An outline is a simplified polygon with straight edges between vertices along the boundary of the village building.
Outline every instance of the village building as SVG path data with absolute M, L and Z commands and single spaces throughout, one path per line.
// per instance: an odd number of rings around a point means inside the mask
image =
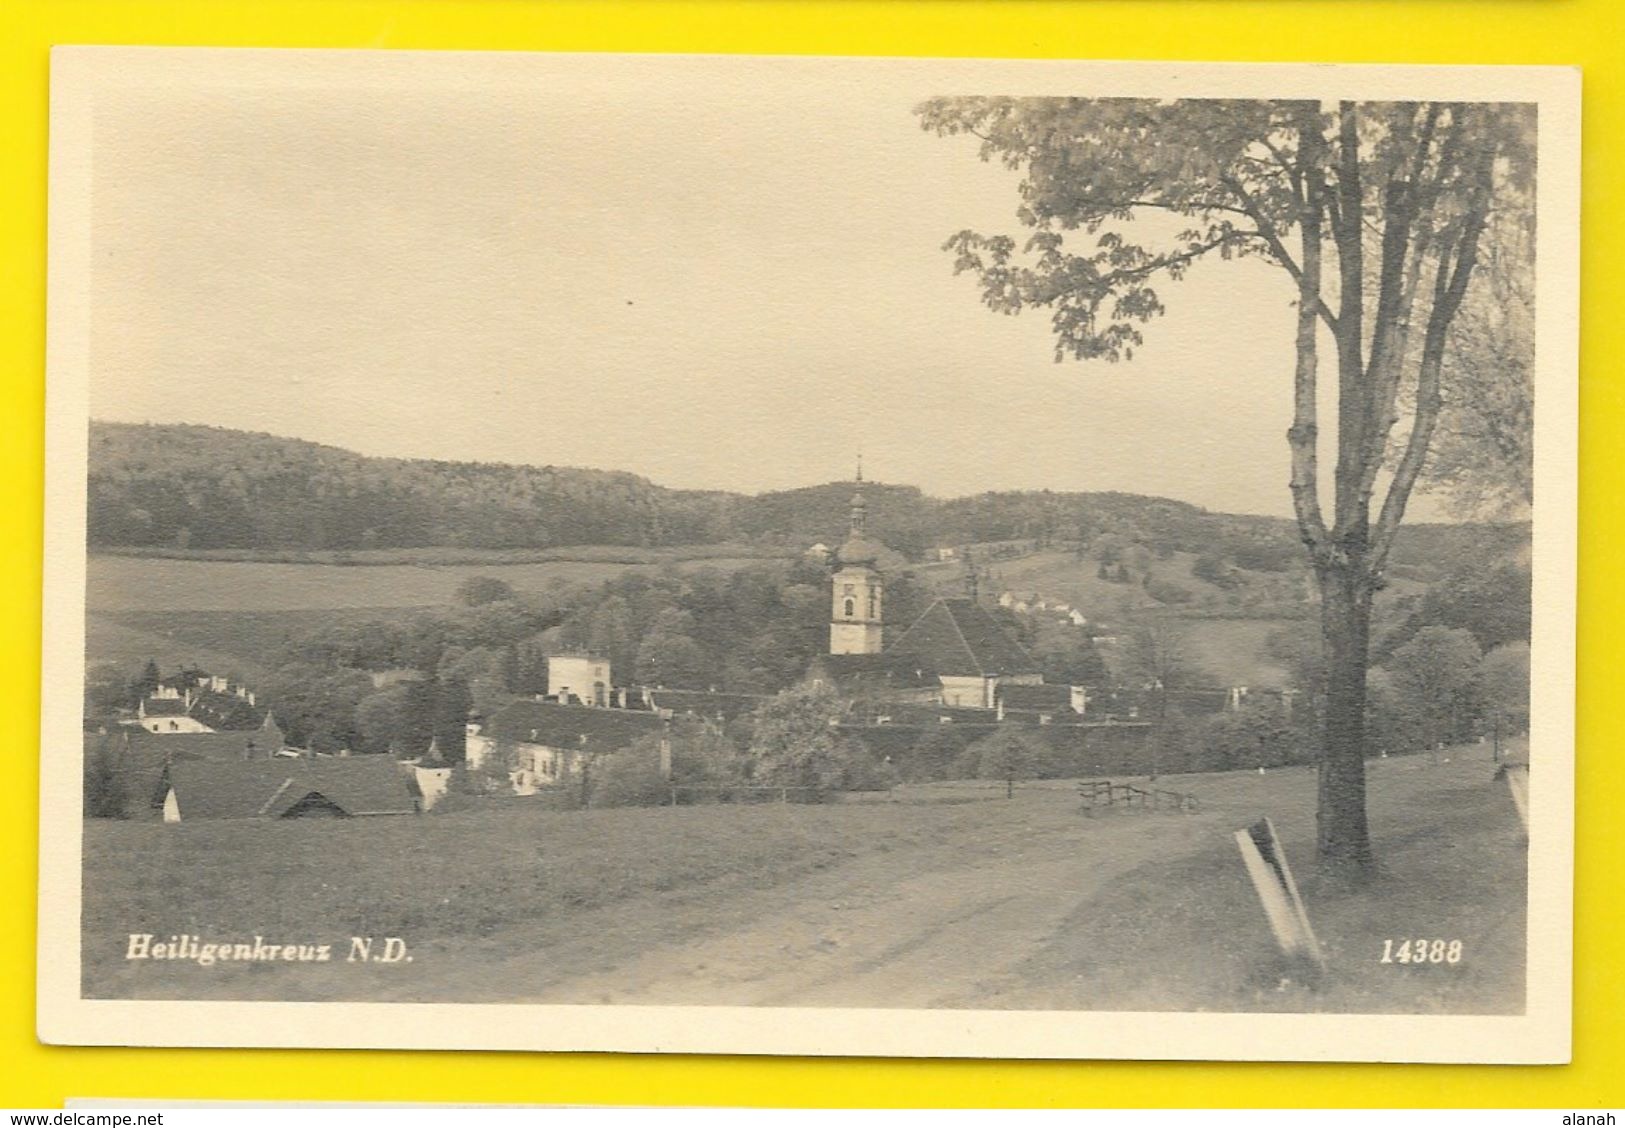
M 547 655 L 547 695 L 560 702 L 605 707 L 609 705 L 612 685 L 610 661 L 606 658 L 584 653 L 562 653 Z
M 420 806 L 407 776 L 393 758 L 384 754 L 343 758 L 300 759 L 250 763 L 229 763 L 183 760 L 166 765 L 162 818 L 166 823 L 227 818 L 256 818 L 363 817 L 417 813 Z
M 160 687 L 159 692 L 142 699 L 137 708 L 136 722 L 143 730 L 153 734 L 166 733 L 198 733 L 211 731 L 204 723 L 188 715 L 188 703 L 177 694 L 167 696 L 162 692 L 165 687 Z
M 1087 693 L 1083 686 L 1018 683 L 1000 684 L 996 691 L 995 705 L 999 719 L 1019 720 L 1033 719 L 1042 724 L 1065 722 L 1085 716 L 1087 709 Z
M 449 791 L 453 770 L 450 765 L 425 758 L 401 762 L 401 767 L 408 772 L 411 782 L 415 786 L 421 810 L 425 812 L 432 810 Z
M 202 675 L 194 683 L 183 686 L 161 685 L 139 702 L 134 725 L 148 734 L 171 736 L 231 733 L 255 733 L 254 741 L 257 747 L 273 752 L 282 746 L 284 735 L 269 709 L 259 705 L 253 692 L 224 678 Z
M 465 748 L 466 762 L 471 770 L 489 770 L 488 759 L 500 756 L 516 793 L 528 794 L 575 779 L 593 758 L 618 751 L 650 736 L 661 740 L 662 767 L 669 767 L 669 744 L 666 740 L 667 716 L 655 711 L 594 707 L 533 700 L 517 700 L 496 712 L 487 723 L 470 725 Z

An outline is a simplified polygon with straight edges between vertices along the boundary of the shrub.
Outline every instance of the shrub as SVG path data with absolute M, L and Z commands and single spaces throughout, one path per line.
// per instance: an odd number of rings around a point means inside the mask
M 1150 597 L 1164 604 L 1182 604 L 1191 602 L 1194 598 L 1194 592 L 1180 584 L 1157 576 L 1147 578 L 1144 587 Z
M 889 790 L 899 782 L 899 774 L 893 766 L 877 757 L 866 747 L 858 742 L 847 740 L 838 745 L 837 755 L 841 763 L 841 771 L 837 786 L 840 790 L 853 791 L 874 791 Z
M 1048 750 L 1014 726 L 1002 726 L 999 730 L 966 749 L 966 758 L 974 758 L 975 778 L 1002 780 L 1037 778 L 1046 759 Z
M 640 806 L 657 806 L 670 802 L 670 786 L 661 773 L 658 750 L 643 746 L 635 745 L 599 758 L 589 771 L 588 805 L 594 808 Z
M 959 776 L 956 762 L 965 750 L 964 742 L 952 730 L 952 726 L 938 726 L 926 730 L 898 765 L 902 779 L 912 782 L 941 781 Z
M 1275 766 L 1303 762 L 1308 758 L 1306 749 L 1300 745 L 1299 735 L 1285 709 L 1275 700 L 1261 699 L 1244 703 L 1240 709 L 1210 717 L 1204 725 L 1201 737 L 1205 754 L 1211 761 L 1230 769 Z
M 506 581 L 490 576 L 472 576 L 459 585 L 456 592 L 457 599 L 463 606 L 472 607 L 513 599 L 514 594 L 513 589 Z

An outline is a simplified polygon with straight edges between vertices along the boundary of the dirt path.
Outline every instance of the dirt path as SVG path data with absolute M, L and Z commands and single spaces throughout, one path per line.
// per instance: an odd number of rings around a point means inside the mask
M 642 828 L 644 849 L 621 852 L 602 878 L 637 891 L 592 907 L 537 895 L 523 885 L 530 871 L 510 866 L 505 895 L 534 906 L 485 932 L 476 914 L 432 930 L 399 926 L 410 948 L 410 961 L 216 965 L 117 963 L 101 973 L 104 997 L 596 1004 L 1011 1009 L 1339 1010 L 1353 1012 L 1509 1013 L 1521 1008 L 1526 858 L 1510 800 L 1482 749 L 1433 762 L 1421 756 L 1372 764 L 1371 810 L 1383 866 L 1380 881 L 1357 890 L 1319 889 L 1312 874 L 1314 773 L 1304 769 L 1168 779 L 1165 786 L 1198 794 L 1200 812 L 1081 811 L 1074 783 L 1036 784 L 1008 799 L 975 795 L 973 784 L 934 799 L 841 812 L 819 809 L 781 811 L 811 850 L 764 868 L 705 854 L 705 879 L 661 882 L 661 848 L 680 853 L 712 818 L 745 817 L 725 808 L 642 818 L 635 813 L 570 826 Z M 1296 867 L 1333 972 L 1323 985 L 1284 991 L 1262 914 L 1235 854 L 1231 833 L 1269 812 Z M 1379 963 L 1385 941 L 1396 936 L 1460 939 L 1465 957 L 1453 965 L 1404 967 Z M 733 855 L 760 843 L 751 834 L 725 839 Z
M 573 922 L 567 933 L 541 927 L 492 938 L 484 953 L 459 960 L 429 959 L 418 966 L 435 968 L 402 994 L 444 998 L 486 994 L 509 1002 L 930 1007 L 994 1007 L 1021 986 L 1020 967 L 1049 944 L 1083 904 L 1142 860 L 1151 841 L 1168 857 L 1199 851 L 1213 831 L 1200 816 L 1128 815 L 1092 821 L 1079 817 L 1074 799 L 1057 795 L 1027 798 L 1039 824 L 977 853 L 920 850 L 864 856 L 821 873 L 764 889 L 740 890 L 724 897 L 670 896 L 659 904 L 612 905 Z

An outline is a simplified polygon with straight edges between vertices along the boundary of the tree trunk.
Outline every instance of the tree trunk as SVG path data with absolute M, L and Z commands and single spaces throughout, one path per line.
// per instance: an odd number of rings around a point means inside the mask
M 1318 788 L 1318 860 L 1324 871 L 1359 880 L 1369 876 L 1373 866 L 1365 804 L 1365 710 L 1371 599 L 1372 591 L 1362 560 L 1324 566 L 1318 571 L 1322 598 L 1322 628 L 1326 670 L 1326 702 Z

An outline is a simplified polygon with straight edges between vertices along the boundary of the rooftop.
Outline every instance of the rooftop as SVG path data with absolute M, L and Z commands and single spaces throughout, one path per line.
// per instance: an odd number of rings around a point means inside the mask
M 417 809 L 405 774 L 393 758 L 384 754 L 307 760 L 281 760 L 242 762 L 172 762 L 168 775 L 182 819 L 281 817 L 304 801 L 316 795 L 351 816 L 412 813 Z
M 939 598 L 888 648 L 887 653 L 912 655 L 929 665 L 938 676 L 988 676 L 1038 673 L 1038 663 L 1002 626 L 987 609 L 969 598 Z
M 521 699 L 506 706 L 492 717 L 486 734 L 494 739 L 572 749 L 593 753 L 611 752 L 628 746 L 644 736 L 661 732 L 662 722 L 658 714 L 649 711 L 570 705 Z

